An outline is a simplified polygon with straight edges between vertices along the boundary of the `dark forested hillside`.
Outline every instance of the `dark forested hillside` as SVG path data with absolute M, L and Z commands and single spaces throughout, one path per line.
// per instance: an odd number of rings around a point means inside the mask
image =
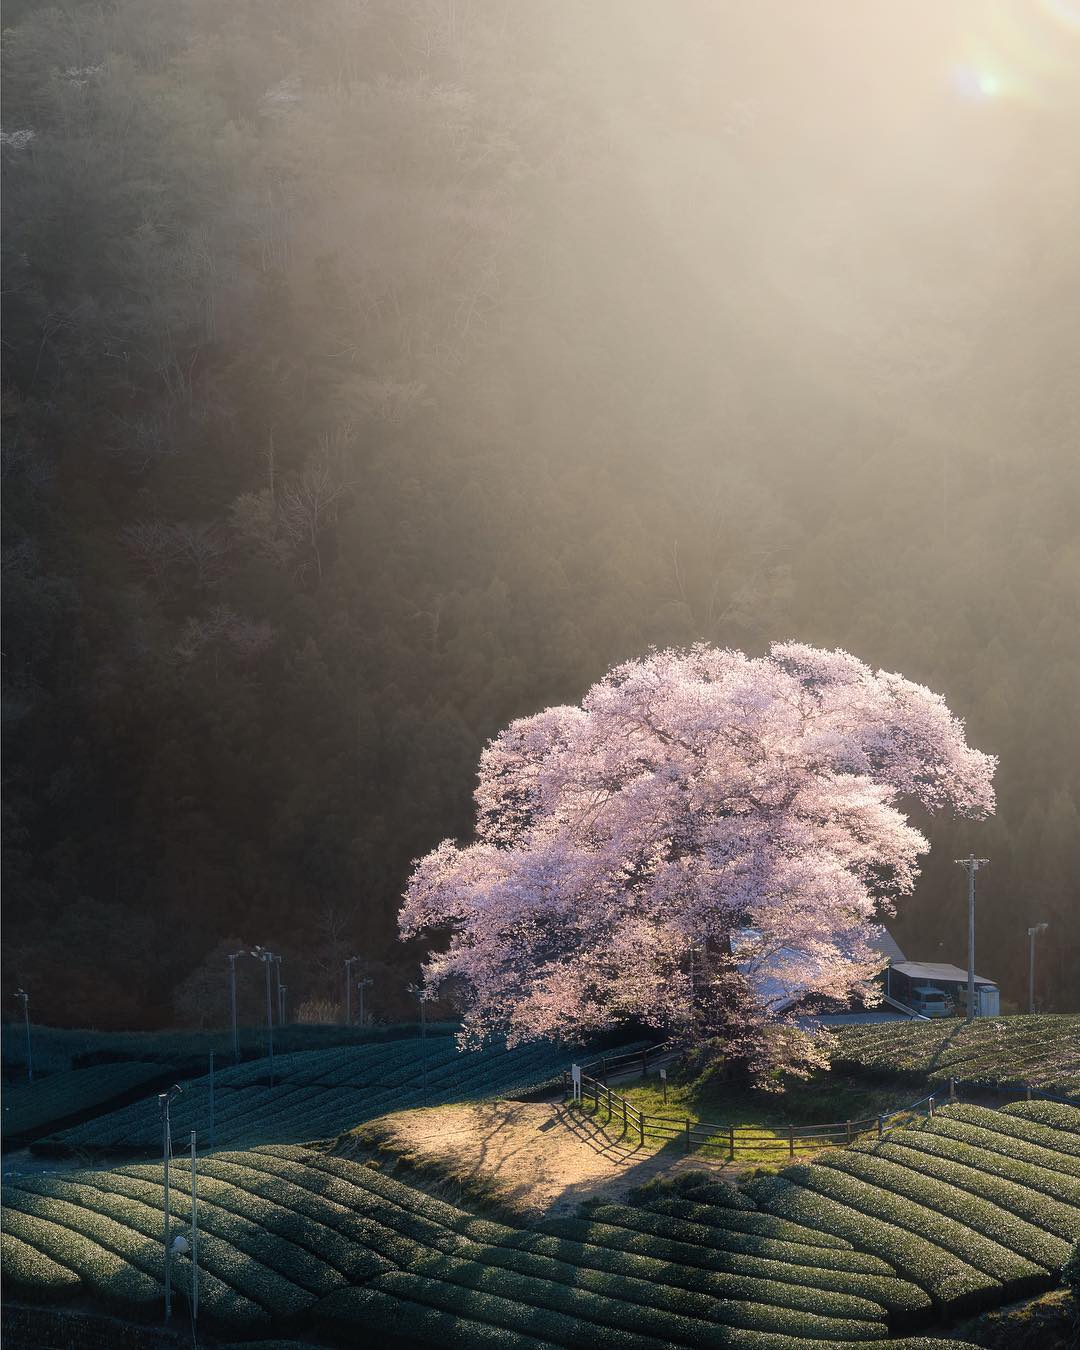
M 995 6 L 736 3 L 538 5 L 458 0 L 132 0 L 51 6 L 8 4 L 3 97 L 3 472 L 6 987 L 23 984 L 40 1020 L 136 1026 L 225 1015 L 216 974 L 238 938 L 283 952 L 292 999 L 338 995 L 341 958 L 359 951 L 373 962 L 375 1011 L 400 1014 L 417 955 L 396 942 L 396 914 L 410 859 L 468 828 L 475 761 L 483 742 L 510 718 L 577 698 L 616 659 L 701 639 L 758 652 L 773 638 L 836 646 L 935 688 L 968 723 L 971 744 L 1000 755 L 998 815 L 986 824 L 928 823 L 934 851 L 894 930 L 910 957 L 964 963 L 965 878 L 951 860 L 972 849 L 993 861 L 980 876 L 979 971 L 1026 999 L 1026 926 L 1050 922 L 1039 965 L 1043 1008 L 1080 1007 L 1080 679 L 1080 384 L 1076 35 L 1031 11 L 1032 75 L 1010 99 L 965 102 L 943 75 Z

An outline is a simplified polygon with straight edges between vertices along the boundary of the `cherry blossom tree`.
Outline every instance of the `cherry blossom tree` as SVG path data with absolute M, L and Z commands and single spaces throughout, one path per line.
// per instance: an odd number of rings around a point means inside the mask
M 462 848 L 449 839 L 414 864 L 401 917 L 402 935 L 449 928 L 449 948 L 429 959 L 424 976 L 436 985 L 449 980 L 464 993 L 466 1041 L 504 1032 L 512 1043 L 557 1034 L 579 1040 L 634 1018 L 693 1041 L 714 1040 L 759 1076 L 821 1060 L 783 1008 L 795 993 L 875 999 L 877 919 L 912 889 L 927 842 L 900 809 L 905 801 L 977 818 L 992 812 L 995 759 L 967 746 L 963 726 L 938 695 L 899 676 L 871 669 L 848 653 L 783 642 L 761 659 L 710 647 L 660 651 L 613 668 L 576 706 L 560 706 L 513 722 L 485 748 L 480 761 L 475 842 Z

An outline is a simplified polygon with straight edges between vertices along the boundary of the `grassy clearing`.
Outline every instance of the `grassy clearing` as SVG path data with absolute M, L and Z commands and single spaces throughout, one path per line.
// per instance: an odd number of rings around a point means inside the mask
M 866 1119 L 895 1109 L 912 1092 L 908 1084 L 870 1086 L 819 1074 L 812 1081 L 794 1083 L 782 1094 L 759 1091 L 723 1081 L 719 1072 L 688 1078 L 673 1076 L 668 1082 L 665 1103 L 663 1085 L 653 1076 L 618 1083 L 614 1089 L 642 1113 L 670 1120 L 676 1126 L 707 1124 L 735 1129 L 736 1159 L 741 1162 L 781 1165 L 790 1157 L 788 1126 L 835 1124 Z M 822 1145 L 795 1137 L 795 1154 L 812 1153 Z M 608 1117 L 603 1100 L 596 1111 L 590 1101 L 582 1107 L 602 1120 Z M 705 1150 L 723 1155 L 726 1143 L 722 1138 Z M 669 1146 L 674 1152 L 685 1147 L 678 1137 Z M 617 1131 L 622 1125 L 617 1113 L 611 1122 Z

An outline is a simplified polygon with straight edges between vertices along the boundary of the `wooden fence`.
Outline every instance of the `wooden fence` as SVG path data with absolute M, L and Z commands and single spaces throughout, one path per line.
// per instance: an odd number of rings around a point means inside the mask
M 623 1135 L 644 1145 L 647 1139 L 657 1139 L 667 1142 L 682 1141 L 688 1153 L 694 1148 L 718 1148 L 726 1153 L 729 1160 L 735 1160 L 740 1150 L 753 1153 L 776 1151 L 794 1159 L 797 1152 L 829 1146 L 845 1146 L 867 1136 L 880 1136 L 901 1124 L 901 1117 L 923 1112 L 932 1118 L 938 1098 L 935 1094 L 886 1114 L 834 1123 L 782 1127 L 769 1133 L 751 1134 L 734 1125 L 725 1126 L 682 1118 L 660 1116 L 643 1112 L 605 1083 L 586 1073 L 582 1067 L 579 1080 L 576 1074 L 563 1075 L 566 1094 L 585 1109 L 590 1104 L 594 1115 L 606 1109 L 608 1123 L 621 1123 Z M 641 1060 L 641 1051 L 619 1058 Z

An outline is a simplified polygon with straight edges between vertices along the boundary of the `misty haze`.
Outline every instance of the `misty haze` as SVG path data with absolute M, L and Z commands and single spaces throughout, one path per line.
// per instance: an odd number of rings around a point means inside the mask
M 559 1086 L 558 1126 L 520 1155 L 545 1159 L 561 1129 L 608 1120 L 647 1147 L 648 1112 L 729 1131 L 727 1165 L 740 1177 L 736 1132 L 914 1114 L 928 1129 L 957 1082 L 980 1084 L 931 1176 L 956 1187 L 1002 1103 L 1044 1092 L 1007 1179 L 1016 1195 L 1014 1264 L 997 1268 L 1007 1233 L 989 1224 L 954 1295 L 917 1274 L 936 1267 L 888 1244 L 865 1247 L 909 1296 L 857 1283 L 724 1336 L 547 1303 L 550 1325 L 397 1289 L 410 1261 L 374 1244 L 369 1288 L 339 1259 L 334 1277 L 283 1272 L 320 1299 L 354 1279 L 338 1304 L 309 1320 L 283 1296 L 235 1284 L 246 1301 L 317 1344 L 350 1344 L 357 1318 L 376 1345 L 578 1345 L 573 1317 L 626 1345 L 844 1345 L 859 1303 L 879 1298 L 881 1334 L 953 1333 L 957 1318 L 1061 1283 L 1080 1193 L 1034 1177 L 1056 1133 L 1074 1141 L 1080 1100 L 1080 9 L 1071 0 L 8 0 L 3 15 L 4 1078 L 18 1147 L 104 1166 L 153 1157 L 161 1190 L 158 1096 L 177 1079 L 178 1156 L 189 1130 L 217 1131 L 217 1145 L 282 1149 L 362 1128 L 405 1156 L 474 1136 L 483 1100 Z M 143 1275 L 118 1292 L 64 1249 L 35 1236 L 34 1222 L 73 1224 L 74 1185 L 14 1209 L 10 1261 L 16 1296 L 37 1309 L 48 1284 L 138 1319 L 163 1293 L 161 1236 Z M 584 1243 L 568 1200 L 627 1198 L 555 1163 L 532 1177 L 526 1210 L 500 1191 L 500 1223 L 544 1216 Z M 877 1176 L 781 1202 L 767 1177 L 739 1198 L 777 1249 Z M 226 1127 L 227 1082 L 200 1088 L 210 1050 L 236 1091 L 340 1093 L 261 1135 Z M 705 1196 L 663 1200 L 654 1264 L 686 1261 Z M 442 1153 L 424 1224 L 480 1201 Z M 952 1038 L 991 1036 L 1017 1060 L 967 1073 Z M 253 1337 L 261 1322 L 205 1294 L 212 1334 Z M 621 1109 L 596 1055 L 640 1055 Z M 40 1105 L 53 1074 L 105 1073 Z M 427 1126 L 414 1107 L 453 1106 L 454 1127 Z M 27 1310 L 11 1334 L 27 1350 L 44 1339 Z M 741 1286 L 699 1285 L 712 1299 L 759 1299 Z M 1025 1185 L 1055 1207 L 1049 1220 L 1019 1198 Z M 562 1278 L 518 1262 L 521 1284 Z

